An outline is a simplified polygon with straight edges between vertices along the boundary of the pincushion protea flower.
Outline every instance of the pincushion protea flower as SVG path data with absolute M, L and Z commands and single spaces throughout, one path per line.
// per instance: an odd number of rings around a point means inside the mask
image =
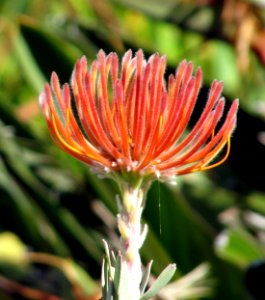
M 139 251 L 145 239 L 147 227 L 141 225 L 141 216 L 148 187 L 154 178 L 159 177 L 168 180 L 173 176 L 212 168 L 220 164 L 227 158 L 230 148 L 230 138 L 235 126 L 238 101 L 233 102 L 222 124 L 218 125 L 223 114 L 224 100 L 221 96 L 222 82 L 213 81 L 205 107 L 199 119 L 190 132 L 186 131 L 202 82 L 202 72 L 199 68 L 193 77 L 193 64 L 182 60 L 174 76 L 170 74 L 167 84 L 164 78 L 166 58 L 155 53 L 146 61 L 140 49 L 134 58 L 130 50 L 124 54 L 120 68 L 117 55 L 113 52 L 107 55 L 101 50 L 88 69 L 85 56 L 76 62 L 70 85 L 66 84 L 61 88 L 56 72 L 52 74 L 51 85 L 47 84 L 40 96 L 40 103 L 46 119 L 52 139 L 60 147 L 73 156 L 94 168 L 97 173 L 111 175 L 119 184 L 121 196 L 118 200 L 118 210 L 117 221 L 121 239 L 121 254 L 113 258 L 106 245 L 106 258 L 103 263 L 102 284 L 102 300 L 119 299 L 134 300 L 149 299 L 173 276 L 176 266 L 171 264 L 162 272 L 163 276 L 146 293 L 143 284 L 147 283 L 148 274 L 142 275 L 142 267 Z M 225 156 L 216 162 L 216 157 L 227 143 L 227 148 Z
M 191 131 L 187 134 L 186 130 L 202 83 L 202 72 L 199 67 L 193 77 L 193 66 L 191 62 L 182 61 L 176 71 L 175 75 L 170 75 L 167 84 L 164 78 L 166 63 L 166 58 L 157 54 L 152 55 L 148 60 L 144 59 L 142 50 L 138 51 L 133 58 L 131 50 L 124 54 L 120 68 L 117 53 L 111 53 L 107 55 L 100 49 L 97 59 L 92 62 L 88 70 L 86 57 L 77 61 L 72 77 L 71 84 L 66 84 L 61 88 L 56 73 L 52 74 L 51 85 L 46 84 L 44 92 L 40 96 L 40 103 L 48 124 L 49 130 L 55 143 L 68 153 L 96 169 L 99 173 L 118 172 L 122 173 L 127 172 L 166 177 L 173 175 L 179 175 L 212 168 L 225 160 L 229 152 L 229 140 L 236 123 L 236 114 L 238 107 L 238 100 L 233 102 L 221 127 L 216 132 L 216 127 L 222 116 L 225 101 L 221 96 L 222 82 L 213 81 L 206 105 L 198 121 Z M 227 152 L 219 162 L 213 162 L 221 150 L 228 143 Z

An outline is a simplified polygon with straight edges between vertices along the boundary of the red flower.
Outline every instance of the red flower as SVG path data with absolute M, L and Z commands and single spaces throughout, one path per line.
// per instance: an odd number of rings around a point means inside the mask
M 167 176 L 184 174 L 212 168 L 222 163 L 228 157 L 230 146 L 230 137 L 235 127 L 238 104 L 237 99 L 233 102 L 221 126 L 216 127 L 222 116 L 225 102 L 221 96 L 222 82 L 213 81 L 205 107 L 195 126 L 187 133 L 187 128 L 202 82 L 202 72 L 199 67 L 192 77 L 193 66 L 191 62 L 182 61 L 176 71 L 175 75 L 170 75 L 167 84 L 164 78 L 164 74 L 166 66 L 166 58 L 157 54 L 152 55 L 148 60 L 144 60 L 143 53 L 140 49 L 133 58 L 130 49 L 123 57 L 120 68 L 116 52 L 106 55 L 101 49 L 88 70 L 85 56 L 77 61 L 72 77 L 71 84 L 66 84 L 61 88 L 56 73 L 52 74 L 51 85 L 46 84 L 44 92 L 40 96 L 40 101 L 49 129 L 52 138 L 57 145 L 73 156 L 91 166 L 101 173 L 110 172 L 132 172 L 143 175 Z M 227 150 L 223 157 L 217 163 L 215 159 L 227 143 Z

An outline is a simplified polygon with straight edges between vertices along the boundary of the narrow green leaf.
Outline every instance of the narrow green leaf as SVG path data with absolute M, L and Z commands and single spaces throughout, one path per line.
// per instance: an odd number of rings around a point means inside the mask
M 172 0 L 167 0 L 162 2 L 158 1 L 148 0 L 143 1 L 139 0 L 116 0 L 116 1 L 121 3 L 138 9 L 158 18 L 164 18 L 170 15 L 170 14 L 176 5 L 176 1 Z M 163 5 L 160 4 L 164 3 L 163 4 Z
M 115 270 L 114 281 L 114 286 L 116 290 L 117 292 L 119 288 L 121 274 L 122 258 L 121 254 L 119 253 L 116 260 Z
M 106 259 L 109 266 L 111 267 L 111 265 L 110 252 L 108 244 L 104 239 L 103 241 L 104 246 L 106 257 Z
M 81 245 L 95 260 L 99 262 L 102 258 L 101 253 L 99 249 L 95 243 L 95 240 L 89 235 L 88 230 L 87 230 L 79 223 L 77 219 L 72 213 L 65 209 L 61 209 L 59 215 L 60 213 L 60 220 L 61 224 L 64 228 L 68 230 L 68 233 L 80 243 L 80 247 Z
M 103 300 L 106 296 L 107 290 L 107 280 L 108 282 L 106 272 L 107 272 L 106 261 L 104 257 L 102 264 L 101 273 L 101 280 L 102 294 Z
M 143 294 L 145 290 L 150 276 L 152 264 L 153 264 L 153 260 L 149 262 L 146 267 L 143 274 L 140 289 L 141 294 Z
M 141 298 L 141 300 L 145 300 L 150 299 L 150 298 L 155 296 L 158 292 L 160 290 L 167 285 L 168 282 L 170 281 L 174 274 L 176 270 L 176 266 L 175 264 L 171 264 L 165 268 L 150 288 Z
M 0 186 L 6 191 L 10 198 L 9 200 L 13 208 L 13 212 L 19 222 L 21 222 L 21 228 L 23 228 L 28 236 L 33 240 L 34 240 L 38 243 L 40 247 L 47 246 L 52 248 L 54 252 L 59 254 L 62 253 L 65 255 L 70 255 L 69 249 L 67 246 L 57 233 L 54 227 L 35 203 L 33 202 L 31 197 L 26 193 L 13 176 L 11 176 L 5 166 L 4 162 L 0 158 Z M 45 227 L 45 236 L 43 233 L 42 227 Z
M 109 275 L 111 266 L 110 266 L 108 261 L 105 256 L 104 260 L 103 258 L 102 271 L 102 292 L 102 300 L 110 300 L 112 299 L 113 289 L 113 285 L 111 280 L 110 279 Z
M 13 41 L 15 52 L 25 74 L 28 80 L 35 89 L 38 92 L 43 89 L 44 84 L 46 80 L 44 76 L 38 66 L 25 40 L 21 34 L 19 33 L 18 33 L 14 36 Z
M 78 284 L 87 295 L 92 295 L 96 293 L 97 290 L 98 292 L 98 286 L 84 269 L 78 265 L 73 261 L 71 260 L 66 261 L 69 263 L 69 268 L 72 268 L 71 273 L 75 275 L 76 283 L 78 283 Z

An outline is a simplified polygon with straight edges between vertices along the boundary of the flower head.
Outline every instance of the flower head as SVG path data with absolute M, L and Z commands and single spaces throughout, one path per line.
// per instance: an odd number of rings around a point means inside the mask
M 212 168 L 220 164 L 227 158 L 230 147 L 230 138 L 235 126 L 238 101 L 234 100 L 222 124 L 217 126 L 222 116 L 225 102 L 221 96 L 222 82 L 213 81 L 205 107 L 195 126 L 187 133 L 187 126 L 195 105 L 202 82 L 202 72 L 199 67 L 193 76 L 193 64 L 184 60 L 179 65 L 174 75 L 170 75 L 166 83 L 164 76 L 166 65 L 166 57 L 155 53 L 146 61 L 140 49 L 133 58 L 131 50 L 127 51 L 122 59 L 121 67 L 116 53 L 106 55 L 101 49 L 97 56 L 88 69 L 86 57 L 82 57 L 76 64 L 72 75 L 71 84 L 65 84 L 61 87 L 56 73 L 52 73 L 51 84 L 45 84 L 45 89 L 40 96 L 41 107 L 45 115 L 51 136 L 55 143 L 65 151 L 94 168 L 101 173 L 131 173 L 149 176 L 161 176 L 168 177 Z M 226 145 L 226 154 L 216 162 L 217 156 Z

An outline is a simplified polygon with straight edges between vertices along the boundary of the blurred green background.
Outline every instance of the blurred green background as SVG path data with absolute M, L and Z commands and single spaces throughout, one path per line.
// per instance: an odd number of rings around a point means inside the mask
M 88 168 L 61 151 L 51 141 L 38 105 L 38 95 L 54 69 L 62 82 L 68 82 L 76 59 L 85 54 L 89 61 L 93 60 L 98 50 L 115 51 L 121 56 L 127 48 L 135 50 L 142 48 L 147 56 L 156 51 L 167 55 L 168 63 L 167 73 L 173 72 L 181 59 L 192 60 L 195 66 L 202 66 L 205 83 L 191 121 L 193 125 L 200 113 L 212 79 L 224 81 L 224 92 L 228 108 L 232 99 L 240 97 L 240 108 L 237 128 L 232 138 L 232 149 L 228 161 L 216 169 L 206 172 L 184 176 L 177 179 L 177 186 L 169 186 L 155 181 L 149 193 L 144 217 L 149 226 L 149 234 L 142 250 L 144 264 L 154 258 L 153 273 L 155 277 L 169 262 L 176 262 L 178 268 L 172 288 L 177 296 L 170 295 L 168 291 L 160 295 L 160 300 L 175 299 L 265 299 L 265 292 L 259 282 L 265 275 L 265 173 L 265 2 L 261 0 L 233 0 L 229 1 L 199 0 L 57 0 L 1 0 L 0 5 L 0 299 L 74 299 L 79 300 L 98 299 L 101 260 L 103 255 L 102 238 L 110 237 L 117 241 L 114 216 L 116 211 L 115 196 L 117 189 L 114 183 L 91 174 Z

